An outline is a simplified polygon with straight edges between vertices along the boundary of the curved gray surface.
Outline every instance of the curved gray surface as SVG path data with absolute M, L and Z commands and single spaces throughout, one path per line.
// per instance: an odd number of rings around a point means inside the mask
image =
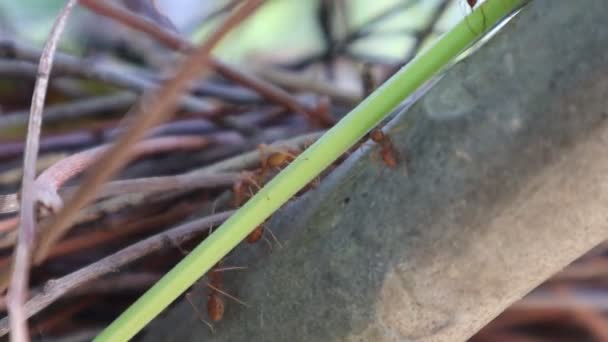
M 354 155 L 314 191 L 287 206 L 272 219 L 271 227 L 285 245 L 269 253 L 264 244 L 242 245 L 225 263 L 249 266 L 247 271 L 226 272 L 226 289 L 251 305 L 248 309 L 228 300 L 225 319 L 217 325 L 214 335 L 199 321 L 187 302 L 181 302 L 152 324 L 144 341 L 464 341 L 514 301 L 607 236 L 608 202 L 608 121 L 608 27 L 605 23 L 608 1 L 535 0 L 486 46 L 448 71 L 444 78 L 408 111 L 392 121 L 390 133 L 403 161 L 395 171 L 384 167 L 377 157 L 377 147 L 371 144 Z M 204 303 L 204 295 L 198 292 L 199 301 Z

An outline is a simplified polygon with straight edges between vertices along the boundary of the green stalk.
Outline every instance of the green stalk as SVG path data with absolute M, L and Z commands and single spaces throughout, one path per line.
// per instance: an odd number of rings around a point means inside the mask
M 488 0 L 446 34 L 433 46 L 403 68 L 354 109 L 315 143 L 304 152 L 264 187 L 231 217 L 161 279 L 98 336 L 94 341 L 126 341 L 132 337 L 235 247 L 257 226 L 262 223 L 301 189 L 344 153 L 420 86 L 436 74 L 448 63 L 503 18 L 524 4 L 527 0 Z

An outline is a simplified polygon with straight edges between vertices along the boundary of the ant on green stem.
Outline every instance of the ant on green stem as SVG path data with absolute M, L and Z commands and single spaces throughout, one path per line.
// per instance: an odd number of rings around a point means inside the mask
M 222 268 L 218 262 L 210 271 L 209 274 L 210 281 L 206 286 L 211 290 L 208 296 L 206 305 L 207 315 L 212 322 L 217 322 L 223 319 L 225 311 L 226 305 L 222 297 L 224 296 L 229 298 L 244 306 L 249 307 L 249 305 L 221 289 L 223 285 L 223 278 L 221 272 L 231 270 L 244 269 L 244 267 L 226 267 Z M 199 320 L 210 328 L 211 331 L 214 332 L 213 324 L 204 319 L 203 315 L 192 299 L 190 293 L 186 293 L 186 298 L 189 303 L 198 316 Z
M 209 271 L 209 282 L 206 284 L 210 291 L 206 302 L 207 315 L 212 322 L 217 322 L 223 319 L 226 305 L 222 297 L 223 296 L 227 297 L 244 306 L 249 307 L 249 305 L 232 295 L 221 289 L 223 286 L 223 281 L 222 272 L 226 271 L 247 269 L 244 267 L 237 266 L 227 267 L 221 267 L 221 260 Z M 185 294 L 185 298 L 189 303 L 201 322 L 208 326 L 212 333 L 214 331 L 214 327 L 209 321 L 205 320 L 204 316 L 197 306 L 194 302 L 192 297 L 191 290 Z M 178 249 L 183 255 L 187 255 L 188 251 L 184 250 L 178 243 L 172 240 L 168 242 Z M 210 226 L 210 234 L 212 230 Z
M 390 168 L 396 168 L 398 161 L 397 152 L 389 136 L 383 132 L 380 128 L 374 128 L 368 135 L 369 139 L 370 139 L 381 147 L 380 154 L 384 164 Z M 363 92 L 365 96 L 369 96 L 373 91 L 376 86 L 370 63 L 365 63 L 361 71 L 361 76 Z

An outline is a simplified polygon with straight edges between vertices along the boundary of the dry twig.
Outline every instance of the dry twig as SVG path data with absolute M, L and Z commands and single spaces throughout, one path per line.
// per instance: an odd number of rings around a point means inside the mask
M 37 199 L 37 191 L 35 181 L 40 132 L 42 116 L 48 83 L 53 62 L 54 53 L 68 17 L 78 0 L 69 0 L 61 11 L 53 27 L 43 50 L 39 65 L 37 78 L 32 100 L 24 160 L 20 217 L 18 240 L 14 253 L 14 260 L 10 287 L 7 295 L 8 309 L 11 325 L 11 341 L 30 341 L 27 326 L 27 318 L 24 311 L 24 304 L 27 298 L 29 282 L 29 271 L 33 246 L 35 241 L 36 228 L 35 215 L 35 206 Z
M 219 224 L 232 215 L 233 211 L 226 211 L 187 223 L 150 237 L 136 243 L 70 274 L 57 279 L 48 281 L 41 292 L 32 297 L 25 305 L 25 317 L 30 317 L 39 312 L 67 293 L 90 281 L 117 270 L 121 267 L 142 257 L 167 247 L 172 247 L 171 241 L 182 242 L 192 238 L 198 234 L 208 231 L 209 227 Z M 0 337 L 5 335 L 9 332 L 7 317 L 0 321 Z
M 84 151 L 72 155 L 60 161 L 43 172 L 36 180 L 39 196 L 38 200 L 45 206 L 55 212 L 62 208 L 63 202 L 58 193 L 58 189 L 69 180 L 86 169 L 111 147 L 111 145 L 106 145 Z M 146 155 L 178 150 L 198 149 L 208 145 L 210 141 L 204 137 L 194 136 L 177 136 L 173 137 L 164 137 L 148 139 L 131 146 L 126 157 L 129 159 L 134 159 Z
M 138 108 L 138 112 L 133 118 L 133 124 L 127 132 L 111 147 L 100 157 L 96 164 L 95 172 L 88 175 L 74 195 L 46 228 L 35 258 L 36 263 L 43 260 L 50 248 L 66 231 L 75 218 L 79 209 L 83 207 L 94 198 L 94 193 L 103 183 L 123 166 L 125 165 L 130 155 L 129 149 L 152 128 L 165 121 L 175 112 L 176 103 L 180 96 L 189 86 L 193 78 L 200 75 L 208 65 L 210 53 L 212 49 L 228 31 L 250 15 L 263 4 L 263 0 L 252 0 L 246 2 L 234 12 L 215 33 L 211 35 L 207 41 L 194 51 L 177 72 L 175 78 L 167 83 L 160 89 L 153 94 L 146 96 Z
M 226 78 L 250 88 L 266 98 L 277 103 L 281 104 L 294 111 L 320 121 L 324 124 L 333 124 L 330 118 L 316 117 L 314 113 L 303 106 L 291 95 L 285 91 L 251 74 L 211 57 L 208 62 L 216 71 Z M 146 33 L 168 47 L 181 51 L 188 52 L 192 51 L 194 47 L 191 43 L 172 32 L 164 29 L 141 17 L 107 3 L 96 0 L 81 0 L 82 5 L 97 13 L 114 19 L 132 28 Z

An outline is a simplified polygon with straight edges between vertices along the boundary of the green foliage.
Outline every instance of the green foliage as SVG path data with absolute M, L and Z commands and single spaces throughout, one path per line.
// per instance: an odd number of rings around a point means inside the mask
M 9 0 L 5 1 L 0 1 L 0 18 L 4 19 L 7 26 L 12 27 L 19 32 L 20 35 L 35 41 L 42 41 L 46 36 L 51 27 L 56 15 L 64 4 L 63 0 L 47 0 L 43 1 L 35 0 L 30 0 L 12 1 Z
M 276 0 L 268 3 L 253 17 L 230 34 L 216 49 L 216 54 L 226 61 L 238 62 L 244 60 L 251 52 L 276 51 L 299 55 L 322 50 L 316 14 L 318 1 L 294 1 Z M 441 0 L 374 0 L 349 0 L 348 5 L 348 29 L 357 28 L 371 18 L 398 4 L 412 4 L 405 10 L 398 11 L 372 27 L 385 31 L 396 30 L 418 29 L 427 23 L 429 15 Z M 374 51 L 373 55 L 396 59 L 402 57 L 409 48 L 413 40 L 405 38 L 406 34 L 393 34 L 363 39 L 353 47 L 356 52 Z M 440 21 L 439 29 L 443 30 L 454 25 L 468 10 L 463 2 L 461 7 L 455 1 Z M 213 24 L 203 23 L 192 34 L 193 41 L 199 42 L 204 39 L 220 21 L 216 20 Z

